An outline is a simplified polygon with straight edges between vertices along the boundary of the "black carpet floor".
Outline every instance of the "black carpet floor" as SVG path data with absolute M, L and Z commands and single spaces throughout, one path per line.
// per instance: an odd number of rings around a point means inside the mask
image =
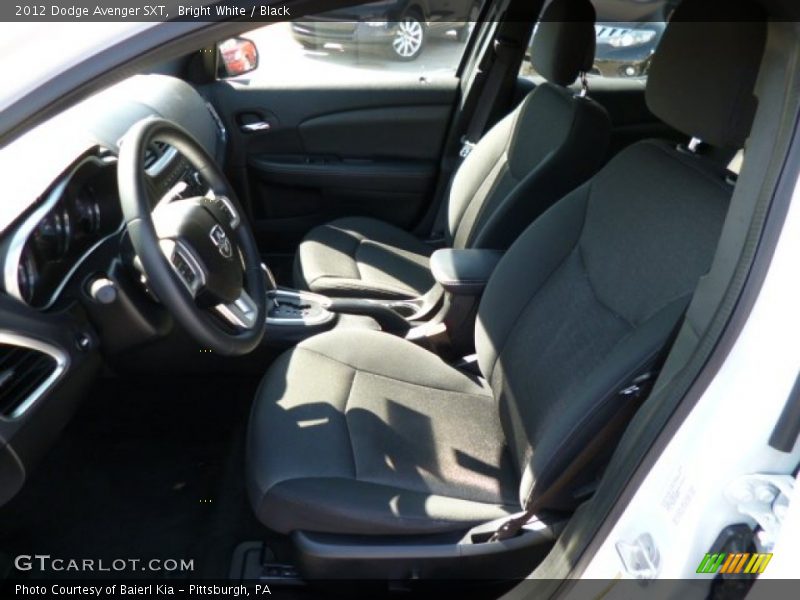
M 244 489 L 244 443 L 248 411 L 258 381 L 229 378 L 158 378 L 138 377 L 100 380 L 65 431 L 16 497 L 0 510 L 0 552 L 7 557 L 23 554 L 46 554 L 66 558 L 153 558 L 194 559 L 194 571 L 177 577 L 227 578 L 234 547 L 242 541 L 268 539 L 268 533 L 253 517 Z

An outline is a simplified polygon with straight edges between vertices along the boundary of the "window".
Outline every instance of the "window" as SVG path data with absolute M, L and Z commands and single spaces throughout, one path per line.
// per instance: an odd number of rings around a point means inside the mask
M 395 80 L 406 77 L 415 81 L 424 76 L 453 76 L 462 57 L 466 43 L 479 13 L 481 0 L 429 0 L 424 5 L 413 0 L 384 0 L 377 2 L 323 13 L 292 22 L 270 24 L 248 32 L 245 36 L 255 42 L 259 56 L 259 68 L 241 77 L 256 81 L 283 82 L 310 81 L 321 82 Z
M 595 77 L 631 79 L 642 79 L 646 78 L 654 52 L 666 27 L 666 22 L 676 2 L 672 0 L 592 0 L 597 14 L 595 29 L 596 35 L 596 47 L 594 65 L 588 76 Z M 524 60 L 520 74 L 527 77 L 535 78 L 536 74 L 529 60 Z

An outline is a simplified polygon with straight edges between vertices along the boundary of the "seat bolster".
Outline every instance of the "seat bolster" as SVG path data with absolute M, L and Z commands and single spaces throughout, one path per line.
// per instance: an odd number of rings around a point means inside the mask
M 590 178 L 598 169 L 606 155 L 610 138 L 611 122 L 606 110 L 596 102 L 586 97 L 578 97 L 570 90 L 546 82 L 537 86 L 511 114 L 490 130 L 464 162 L 455 177 L 450 196 L 450 227 L 453 247 L 506 249 L 519 237 L 526 227 L 566 194 Z
M 405 231 L 374 219 L 359 217 L 350 217 L 336 220 L 313 229 L 305 236 L 299 247 L 294 266 L 294 283 L 297 288 L 336 297 L 359 297 L 389 299 L 411 298 L 423 295 L 434 283 L 429 270 L 428 259 L 433 249 Z
M 355 477 L 355 467 L 345 415 L 346 407 L 355 371 L 350 367 L 299 347 L 295 347 L 282 355 L 273 363 L 262 381 L 252 408 L 247 443 L 247 458 L 248 490 L 253 507 L 261 505 L 266 494 L 279 482 L 300 477 Z M 302 387 L 290 384 L 297 381 L 303 381 Z
M 688 294 L 667 304 L 639 327 L 623 338 L 606 356 L 602 367 L 586 373 L 584 384 L 573 391 L 570 405 L 554 413 L 537 444 L 535 451 L 523 474 L 520 489 L 520 500 L 522 504 L 536 499 L 539 494 L 546 492 L 571 465 L 577 455 L 598 436 L 602 427 L 611 422 L 620 409 L 618 391 L 636 376 L 657 357 L 670 333 L 684 312 L 691 296 Z M 549 503 L 555 506 L 569 506 L 576 501 L 569 493 L 578 485 L 591 485 L 598 473 L 587 468 L 584 479 L 567 487 L 563 496 L 550 494 Z M 600 464 L 609 457 L 596 456 Z
M 588 179 L 597 171 L 606 155 L 610 138 L 611 122 L 606 109 L 588 97 L 576 97 L 572 91 L 545 83 L 537 87 L 529 96 L 520 119 L 520 126 L 515 130 L 509 161 L 509 175 L 517 183 L 513 190 L 482 210 L 474 225 L 467 246 L 481 248 L 506 249 L 521 235 L 525 228 L 556 202 Z M 533 140 L 520 136 L 534 127 L 532 119 L 541 119 L 541 115 L 549 115 L 550 123 L 561 123 L 547 134 L 541 126 L 538 138 Z
M 513 514 L 519 507 L 488 504 L 424 493 L 371 482 L 336 478 L 315 477 L 292 479 L 276 484 L 257 507 L 258 518 L 272 529 L 281 533 L 289 533 L 295 529 L 291 524 L 302 523 L 305 531 L 362 535 L 427 534 L 467 529 L 477 524 Z
M 487 379 L 491 381 L 499 354 L 510 334 L 518 324 L 518 319 L 528 302 L 574 248 L 578 241 L 584 222 L 592 182 L 587 182 L 552 207 L 526 229 L 506 253 L 492 275 L 481 300 L 476 321 L 475 342 L 481 371 Z

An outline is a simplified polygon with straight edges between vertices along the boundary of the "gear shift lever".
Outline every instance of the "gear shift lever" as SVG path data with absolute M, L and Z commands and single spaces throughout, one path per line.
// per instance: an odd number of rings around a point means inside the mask
M 262 263 L 261 267 L 265 278 L 265 292 L 267 299 L 267 322 L 270 327 L 274 326 L 283 331 L 282 335 L 284 339 L 296 342 L 313 333 L 334 320 L 336 316 L 328 310 L 330 300 L 326 297 L 306 292 L 278 287 L 274 276 L 268 266 Z
M 261 264 L 261 268 L 265 276 L 265 292 L 268 296 L 272 292 L 277 291 L 277 284 L 273 274 L 269 268 L 266 264 L 262 262 Z M 272 300 L 275 306 L 279 306 L 276 294 L 273 294 Z

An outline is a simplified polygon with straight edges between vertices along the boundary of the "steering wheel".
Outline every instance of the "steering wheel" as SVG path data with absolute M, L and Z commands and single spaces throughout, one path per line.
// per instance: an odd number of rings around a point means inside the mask
M 263 338 L 266 321 L 266 298 L 264 276 L 255 240 L 233 191 L 215 161 L 187 131 L 165 119 L 147 118 L 133 125 L 121 141 L 118 165 L 118 186 L 121 205 L 129 237 L 151 289 L 177 320 L 203 347 L 224 355 L 243 355 L 254 349 Z M 156 192 L 145 167 L 145 152 L 157 140 L 174 148 L 198 173 L 210 190 L 203 196 L 184 198 L 156 198 Z

